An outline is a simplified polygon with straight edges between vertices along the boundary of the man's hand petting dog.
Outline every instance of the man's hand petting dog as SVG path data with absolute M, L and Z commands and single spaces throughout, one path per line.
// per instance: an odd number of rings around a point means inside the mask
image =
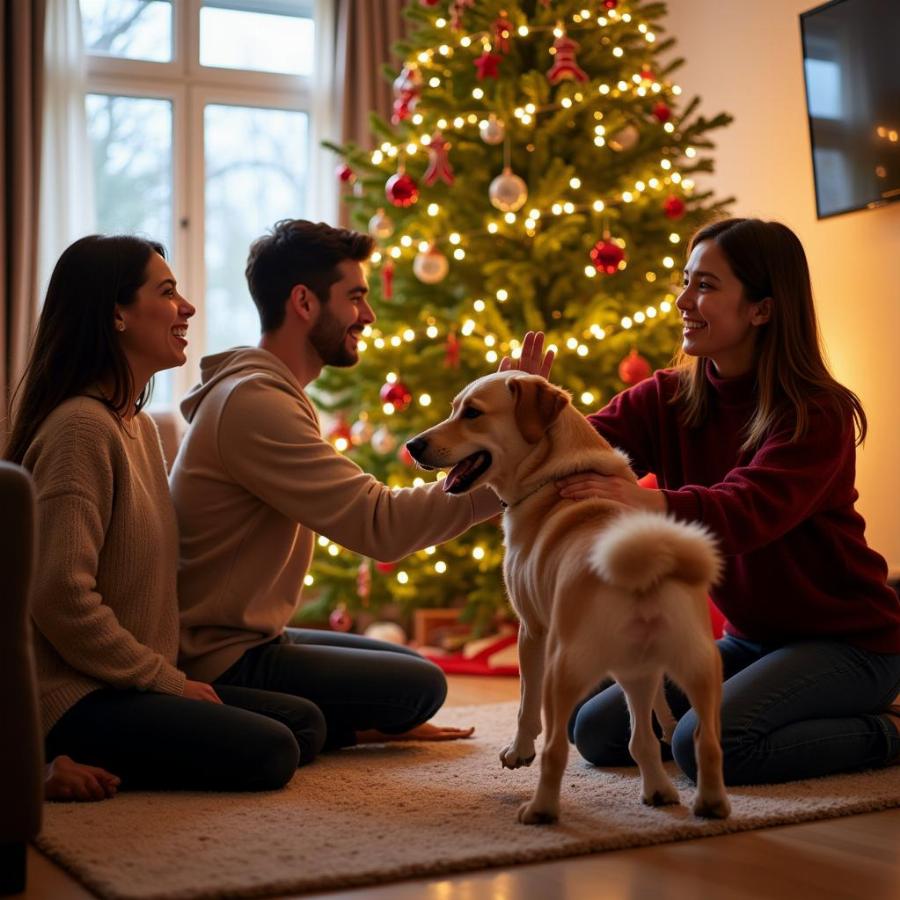
M 663 491 L 643 487 L 625 478 L 615 475 L 604 475 L 594 472 L 575 473 L 556 482 L 558 491 L 561 497 L 572 500 L 603 499 L 617 503 L 625 508 L 667 513 L 667 506 Z
M 519 370 L 529 374 L 536 374 L 548 379 L 555 355 L 553 349 L 543 353 L 544 333 L 528 331 L 523 339 L 522 350 L 520 358 L 502 357 L 498 371 L 502 372 L 510 369 Z

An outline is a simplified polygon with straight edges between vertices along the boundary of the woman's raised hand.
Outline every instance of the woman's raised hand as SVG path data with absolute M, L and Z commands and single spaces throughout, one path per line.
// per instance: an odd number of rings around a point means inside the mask
M 544 333 L 528 331 L 525 335 L 522 346 L 522 352 L 518 360 L 507 356 L 502 358 L 498 371 L 504 371 L 514 369 L 548 378 L 555 355 L 553 349 L 543 353 Z

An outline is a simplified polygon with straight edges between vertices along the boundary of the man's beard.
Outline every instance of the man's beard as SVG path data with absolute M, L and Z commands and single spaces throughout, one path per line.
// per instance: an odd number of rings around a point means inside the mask
M 355 365 L 358 361 L 358 354 L 355 349 L 348 348 L 345 341 L 349 330 L 333 317 L 325 306 L 319 319 L 309 333 L 309 340 L 324 364 L 337 367 L 347 367 Z

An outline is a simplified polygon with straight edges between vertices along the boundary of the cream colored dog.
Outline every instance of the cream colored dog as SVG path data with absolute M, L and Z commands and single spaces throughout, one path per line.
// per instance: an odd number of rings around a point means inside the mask
M 568 395 L 542 378 L 513 370 L 488 375 L 472 383 L 453 400 L 451 417 L 408 442 L 409 453 L 424 467 L 450 469 L 442 485 L 449 493 L 463 493 L 481 482 L 490 485 L 506 505 L 504 580 L 520 621 L 521 699 L 516 736 L 499 756 L 505 768 L 531 765 L 541 727 L 541 703 L 547 731 L 538 787 L 533 798 L 519 809 L 519 821 L 528 824 L 551 823 L 558 819 L 561 780 L 568 756 L 567 722 L 575 706 L 601 679 L 611 674 L 623 688 L 630 711 L 632 732 L 629 749 L 641 769 L 643 802 L 654 806 L 679 802 L 679 796 L 664 768 L 651 717 L 655 710 L 668 740 L 674 723 L 663 698 L 662 679 L 666 673 L 683 689 L 700 720 L 694 739 L 699 775 L 693 811 L 698 816 L 724 818 L 731 812 L 723 781 L 720 736 L 721 660 L 710 633 L 706 596 L 722 565 L 712 539 L 704 528 L 655 513 L 622 510 L 617 504 L 601 499 L 572 501 L 559 496 L 555 480 L 572 473 L 591 471 L 634 479 L 626 456 L 609 445 L 570 404 Z

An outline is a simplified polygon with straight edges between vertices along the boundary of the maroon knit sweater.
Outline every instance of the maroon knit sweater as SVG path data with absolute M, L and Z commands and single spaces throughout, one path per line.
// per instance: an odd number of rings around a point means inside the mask
M 727 620 L 726 633 L 763 643 L 823 638 L 841 640 L 873 652 L 900 653 L 900 600 L 887 582 L 886 561 L 866 544 L 863 519 L 855 510 L 855 447 L 852 421 L 824 404 L 812 409 L 808 431 L 800 440 L 792 441 L 793 421 L 781 422 L 755 451 L 740 451 L 746 425 L 754 409 L 755 373 L 726 380 L 717 376 L 710 364 L 706 373 L 712 388 L 708 420 L 697 429 L 680 426 L 677 408 L 669 402 L 678 384 L 674 370 L 664 370 L 616 397 L 587 420 L 613 445 L 627 452 L 637 474 L 655 473 L 670 510 L 678 518 L 702 522 L 717 536 L 726 560 L 725 574 L 711 595 Z

